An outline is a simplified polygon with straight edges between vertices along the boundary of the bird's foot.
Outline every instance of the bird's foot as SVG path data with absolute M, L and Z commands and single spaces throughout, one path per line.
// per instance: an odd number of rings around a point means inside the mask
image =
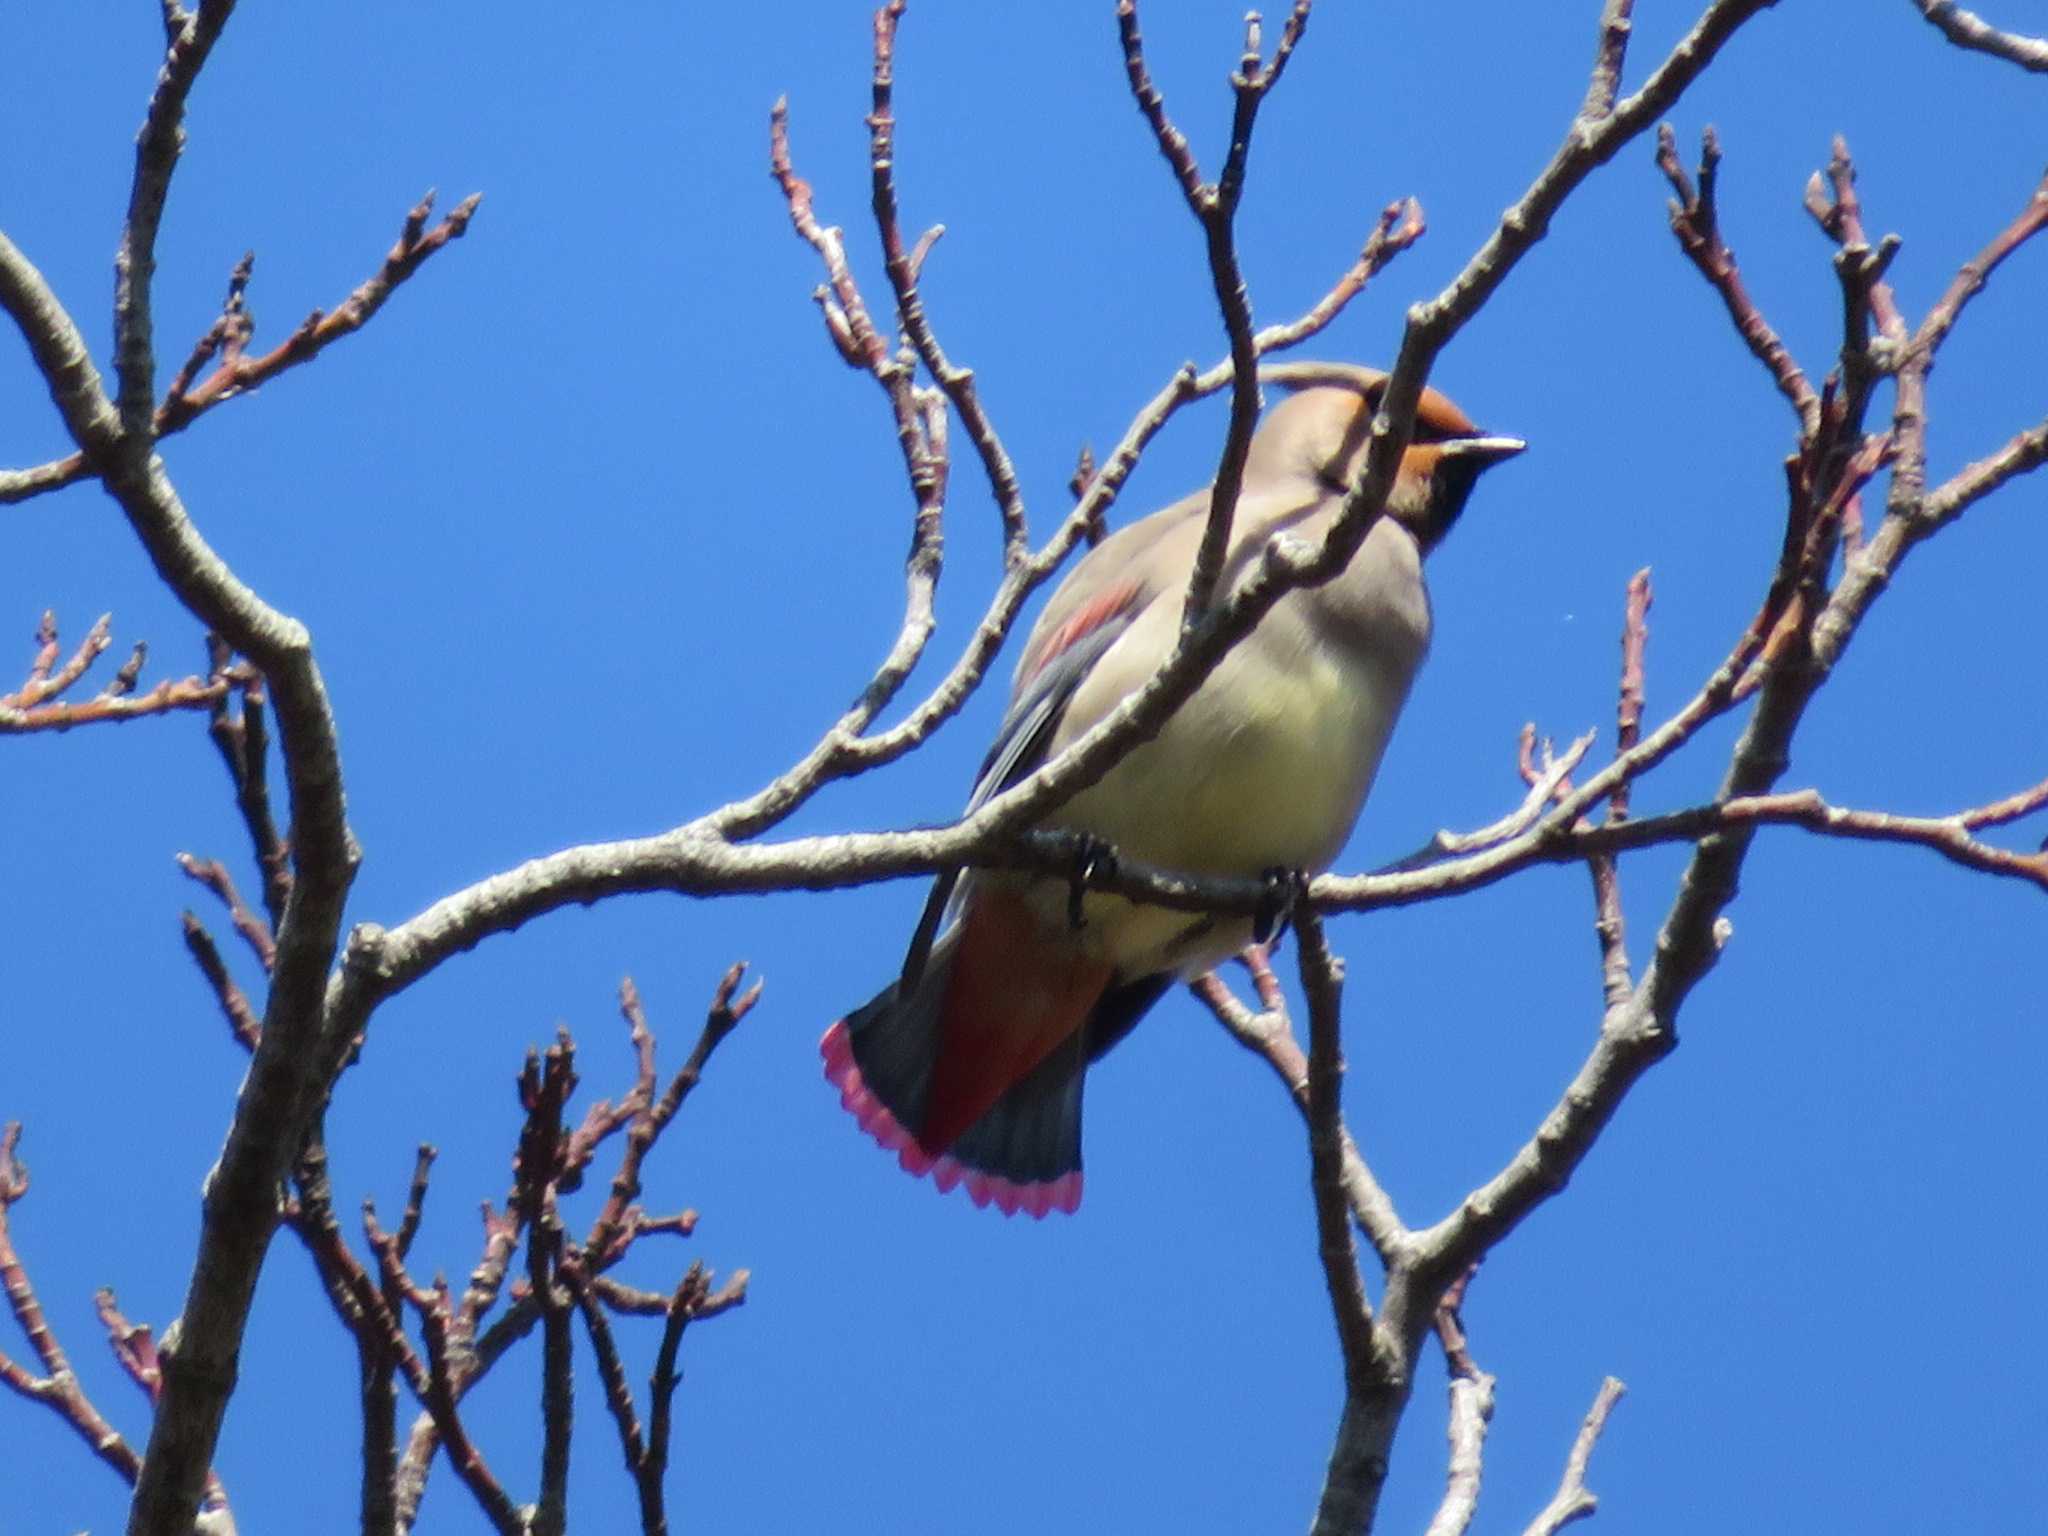
M 1118 868 L 1118 856 L 1113 844 L 1092 834 L 1083 832 L 1074 835 L 1074 851 L 1069 880 L 1068 920 L 1071 928 L 1077 932 L 1085 926 L 1083 899 L 1091 881 L 1114 875 Z
M 1306 898 L 1309 877 L 1304 871 L 1275 865 L 1262 871 L 1261 878 L 1265 890 L 1253 913 L 1253 941 L 1263 946 L 1276 947 L 1291 921 L 1298 904 Z

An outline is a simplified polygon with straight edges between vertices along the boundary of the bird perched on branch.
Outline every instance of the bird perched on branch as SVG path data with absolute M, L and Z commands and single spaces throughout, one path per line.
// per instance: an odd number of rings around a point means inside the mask
M 1253 938 L 1253 918 L 1191 914 L 1095 891 L 1076 903 L 1071 883 L 1041 875 L 980 871 L 939 879 L 901 977 L 823 1035 L 825 1072 L 861 1125 L 911 1172 L 1012 1212 L 1074 1211 L 1082 1195 L 1080 1120 L 1083 1077 L 1177 979 L 1197 977 Z M 1157 732 L 1049 819 L 1136 860 L 1190 874 L 1252 878 L 1325 869 L 1348 838 L 1431 636 L 1423 562 L 1457 520 L 1481 471 L 1523 450 L 1520 440 L 1482 434 L 1448 398 L 1426 389 L 1384 513 L 1338 577 L 1285 595 Z M 1029 776 L 1145 684 L 1173 653 L 1211 497 L 1207 488 L 1108 537 L 1071 570 L 1038 620 L 1022 653 L 1007 714 L 973 791 L 970 808 Z M 1262 380 L 1295 391 L 1269 413 L 1252 438 L 1219 594 L 1228 594 L 1282 531 L 1313 545 L 1325 536 L 1362 470 L 1386 375 L 1366 368 L 1295 363 L 1262 370 Z

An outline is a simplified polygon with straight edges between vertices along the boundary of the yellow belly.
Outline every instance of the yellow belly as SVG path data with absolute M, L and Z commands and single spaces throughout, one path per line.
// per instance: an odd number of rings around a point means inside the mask
M 1253 878 L 1272 868 L 1320 871 L 1341 851 L 1376 769 L 1408 682 L 1407 669 L 1348 668 L 1321 654 L 1289 658 L 1294 664 L 1282 670 L 1239 650 L 1154 740 L 1139 747 L 1098 784 L 1074 798 L 1051 819 L 1055 825 L 1092 832 L 1134 860 L 1183 872 Z M 1090 896 L 1084 906 L 1083 946 L 1113 959 L 1127 974 L 1164 968 L 1195 975 L 1243 946 L 1251 933 L 1248 921 L 1212 922 L 1107 896 Z M 1044 921 L 1066 922 L 1065 891 L 1039 886 Z

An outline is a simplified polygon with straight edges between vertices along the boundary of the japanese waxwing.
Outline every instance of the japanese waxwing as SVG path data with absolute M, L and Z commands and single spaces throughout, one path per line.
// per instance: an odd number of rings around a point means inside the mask
M 910 1172 L 1011 1212 L 1074 1211 L 1082 1193 L 1080 1124 L 1083 1076 L 1178 979 L 1197 977 L 1251 940 L 1251 918 L 1198 915 L 1091 892 L 1075 923 L 1069 881 L 1008 872 L 978 871 L 939 880 L 902 976 L 823 1035 L 825 1072 L 861 1125 Z M 1189 874 L 1257 878 L 1274 870 L 1323 871 L 1346 843 L 1431 636 L 1423 560 L 1455 523 L 1481 471 L 1523 450 L 1521 440 L 1482 434 L 1444 395 L 1426 389 L 1385 510 L 1339 577 L 1285 595 L 1154 736 L 1054 812 L 1048 824 L 1093 835 L 1127 857 Z M 1172 654 L 1210 499 L 1206 488 L 1107 537 L 1070 571 L 1039 618 L 1020 657 L 1007 714 L 973 791 L 970 808 L 1030 775 L 1141 687 Z M 1226 592 L 1256 566 L 1263 546 L 1282 530 L 1312 543 L 1325 534 L 1361 471 L 1386 374 L 1352 366 L 1295 364 L 1262 370 L 1262 380 L 1295 391 L 1264 418 L 1251 443 L 1222 584 Z

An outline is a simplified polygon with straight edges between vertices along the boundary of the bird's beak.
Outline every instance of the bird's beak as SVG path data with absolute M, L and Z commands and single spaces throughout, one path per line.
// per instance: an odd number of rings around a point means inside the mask
M 1529 446 L 1524 440 L 1503 436 L 1475 436 L 1449 439 L 1436 445 L 1444 458 L 1470 459 L 1483 468 L 1520 454 Z

